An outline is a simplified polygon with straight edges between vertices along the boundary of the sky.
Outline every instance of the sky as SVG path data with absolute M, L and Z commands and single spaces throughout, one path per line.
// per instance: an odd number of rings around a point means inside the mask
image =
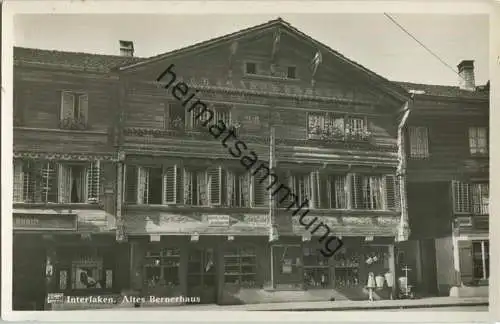
M 476 85 L 485 84 L 489 79 L 488 71 L 489 41 L 489 24 L 487 15 L 400 14 L 390 14 L 394 19 L 447 64 L 442 63 L 385 16 L 381 14 L 342 14 L 222 15 L 107 15 L 74 14 L 16 15 L 14 22 L 14 42 L 15 46 L 67 51 L 119 55 L 119 40 L 129 40 L 134 42 L 135 56 L 146 57 L 156 55 L 230 33 L 280 17 L 308 35 L 336 50 L 356 62 L 390 80 L 432 84 L 458 85 L 457 64 L 462 60 L 475 60 Z

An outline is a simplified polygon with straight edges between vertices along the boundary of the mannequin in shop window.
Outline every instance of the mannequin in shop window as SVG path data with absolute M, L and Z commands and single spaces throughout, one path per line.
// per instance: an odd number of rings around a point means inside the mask
M 95 288 L 101 288 L 101 286 L 99 282 L 89 275 L 91 273 L 89 269 L 80 269 L 79 280 L 78 288 L 90 289 Z

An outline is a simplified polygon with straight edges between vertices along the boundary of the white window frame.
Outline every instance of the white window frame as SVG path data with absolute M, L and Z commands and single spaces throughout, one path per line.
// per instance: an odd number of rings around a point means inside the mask
M 468 134 L 470 155 L 484 155 L 488 154 L 489 149 L 488 148 L 488 127 L 469 127 Z
M 63 90 L 61 94 L 60 120 L 63 121 L 66 119 L 70 119 L 72 121 L 80 121 L 86 126 L 88 125 L 88 121 L 89 109 L 88 105 L 89 103 L 89 97 L 87 93 L 83 92 Z M 69 96 L 72 98 L 72 102 L 71 107 L 67 108 L 65 101 L 65 96 Z M 78 118 L 77 114 L 81 116 L 82 114 L 82 100 L 86 100 L 86 106 L 83 112 L 83 119 Z M 71 111 L 67 111 L 68 108 Z
M 453 205 L 455 214 L 489 215 L 489 183 L 470 183 L 457 181 L 453 181 L 452 185 L 453 195 Z M 485 197 L 485 193 L 487 193 L 487 197 Z
M 427 127 L 421 126 L 411 126 L 407 129 L 409 129 L 409 141 L 410 157 L 414 159 L 424 159 L 430 157 L 429 146 L 429 131 Z

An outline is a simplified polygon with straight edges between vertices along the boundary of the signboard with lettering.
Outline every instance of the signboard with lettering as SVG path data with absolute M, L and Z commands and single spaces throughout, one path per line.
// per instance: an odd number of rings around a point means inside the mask
M 27 214 L 14 214 L 13 219 L 13 230 L 36 230 L 59 231 L 77 231 L 77 214 L 51 214 L 47 215 Z
M 229 226 L 230 224 L 230 216 L 228 215 L 206 215 L 206 218 L 209 226 Z

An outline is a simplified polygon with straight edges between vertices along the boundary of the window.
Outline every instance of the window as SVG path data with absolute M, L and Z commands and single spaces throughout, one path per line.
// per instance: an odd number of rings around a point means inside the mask
M 347 209 L 347 195 L 348 191 L 346 185 L 347 187 L 346 175 L 327 175 L 327 194 L 328 192 L 327 206 L 325 207 L 332 209 Z
M 307 247 L 303 247 L 303 259 L 304 279 L 306 287 L 311 288 L 326 288 L 330 286 L 331 278 L 330 273 L 329 262 L 329 258 L 322 256 L 321 253 L 318 253 L 318 249 Z
M 124 170 L 125 176 L 123 186 L 124 198 L 124 202 L 131 204 L 177 204 L 182 202 L 183 178 L 182 168 L 176 165 L 166 165 L 162 167 L 158 166 L 146 167 L 130 165 L 126 165 Z
M 473 241 L 472 245 L 473 263 L 473 279 L 482 279 L 484 280 L 489 278 L 489 241 Z
M 227 183 L 226 189 L 227 191 L 227 205 L 231 207 L 250 207 L 250 175 L 248 172 L 240 173 L 229 171 L 228 170 L 226 179 Z
M 462 182 L 454 181 L 453 185 L 454 207 L 455 213 L 472 213 L 476 215 L 489 215 L 489 183 L 475 183 L 471 184 Z
M 218 123 L 221 119 L 227 127 L 231 124 L 231 112 L 229 106 L 217 105 L 213 105 L 208 108 L 200 117 L 199 113 L 204 109 L 201 107 L 197 107 L 191 111 L 191 129 L 201 129 L 206 130 L 205 128 L 211 125 Z M 207 125 L 203 126 L 204 124 L 211 115 L 212 119 L 208 121 Z M 209 110 L 214 114 L 213 115 L 207 110 Z
M 425 127 L 409 127 L 410 154 L 410 157 L 415 158 L 425 158 L 429 157 L 428 129 Z
M 382 177 L 378 176 L 370 176 L 355 174 L 353 174 L 351 181 L 351 203 L 353 209 L 361 209 L 378 210 L 383 209 L 382 194 Z
M 163 194 L 163 171 L 161 167 L 138 167 L 138 195 L 137 200 L 139 204 L 162 204 Z
M 58 203 L 58 179 L 57 166 L 54 162 L 46 161 L 30 161 L 14 160 L 13 202 L 38 203 Z
M 257 263 L 256 252 L 254 248 L 248 248 L 250 247 L 242 248 L 234 247 L 226 250 L 224 254 L 224 282 L 227 284 L 233 284 L 242 287 L 251 288 L 256 286 L 257 274 Z
M 339 116 L 334 114 L 321 112 L 308 113 L 308 138 L 313 139 L 349 140 L 366 140 L 370 138 L 370 133 L 368 130 L 368 126 L 367 119 L 362 117 L 353 117 Z
M 346 135 L 349 139 L 349 137 L 353 139 L 364 139 L 366 135 L 367 126 L 364 118 L 359 118 L 349 117 L 347 120 Z
M 231 123 L 231 112 L 229 107 L 227 106 L 220 106 L 218 105 L 213 107 L 214 112 L 214 116 L 213 123 L 217 123 L 219 121 L 223 121 L 227 127 L 232 124 Z
M 104 270 L 102 257 L 90 253 L 88 254 L 80 254 L 78 258 L 72 262 L 72 289 L 85 289 L 83 290 L 92 289 L 108 288 L 105 281 L 109 281 Z
M 287 78 L 292 79 L 296 79 L 296 67 L 291 66 L 287 68 Z
M 343 139 L 345 134 L 344 117 L 342 116 L 335 116 L 328 113 L 323 113 L 316 112 L 308 114 L 308 138 L 315 139 L 335 138 L 339 139 Z
M 173 130 L 180 130 L 184 129 L 185 121 L 185 108 L 179 103 L 175 103 L 171 102 L 166 104 L 164 108 L 164 129 Z
M 100 168 L 99 161 L 91 163 L 61 163 L 58 165 L 59 185 L 59 203 L 94 203 L 99 200 L 100 178 Z
M 247 62 L 245 65 L 245 72 L 248 74 L 255 74 L 257 73 L 256 68 L 256 64 L 251 62 Z
M 61 128 L 78 130 L 79 129 L 86 129 L 88 120 L 88 96 L 87 94 L 63 91 L 61 95 Z
M 148 288 L 165 287 L 170 287 L 180 285 L 179 275 L 180 259 L 180 250 L 176 248 L 162 248 L 156 244 L 151 244 L 146 253 L 144 266 L 145 270 L 145 284 Z
M 480 155 L 488 153 L 488 149 L 487 128 L 485 127 L 469 127 L 469 141 L 470 153 L 473 155 Z
M 184 204 L 188 205 L 199 206 L 207 206 L 209 201 L 208 192 L 208 178 L 206 170 L 186 169 L 184 171 Z

